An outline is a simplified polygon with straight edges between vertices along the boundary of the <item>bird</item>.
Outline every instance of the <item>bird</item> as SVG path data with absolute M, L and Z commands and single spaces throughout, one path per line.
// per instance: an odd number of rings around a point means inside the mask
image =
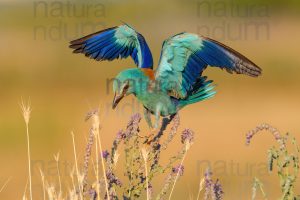
M 131 57 L 135 63 L 136 67 L 126 69 L 120 72 L 115 78 L 113 84 L 114 98 L 112 104 L 112 109 L 116 108 L 119 103 L 125 96 L 134 95 L 144 107 L 144 116 L 148 126 L 152 129 L 158 128 L 160 121 L 160 117 L 172 117 L 176 115 L 178 111 L 187 106 L 213 97 L 215 93 L 213 82 L 203 75 L 203 71 L 209 67 L 216 67 L 225 70 L 230 73 L 243 74 L 252 77 L 257 77 L 262 74 L 262 69 L 255 64 L 243 55 L 222 43 L 207 37 L 192 33 L 182 32 L 172 36 L 164 40 L 157 68 L 153 70 L 153 60 L 151 51 L 144 37 L 131 26 L 125 23 L 121 25 L 109 28 L 93 33 L 70 42 L 69 47 L 73 49 L 73 53 L 78 53 L 83 54 L 87 57 L 100 61 L 105 60 L 109 61 Z M 154 125 L 152 122 L 151 115 L 154 115 Z

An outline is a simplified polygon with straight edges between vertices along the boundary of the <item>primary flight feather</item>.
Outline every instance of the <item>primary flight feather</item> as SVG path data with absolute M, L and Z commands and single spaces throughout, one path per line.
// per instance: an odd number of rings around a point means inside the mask
M 261 75 L 261 69 L 247 58 L 236 51 L 225 45 L 209 38 L 186 32 L 180 33 L 169 38 L 163 42 L 160 60 L 157 69 L 153 71 L 153 60 L 151 52 L 143 36 L 128 25 L 124 24 L 91 34 L 76 40 L 70 42 L 70 48 L 74 49 L 73 53 L 81 53 L 88 57 L 98 60 L 109 60 L 131 57 L 134 61 L 138 68 L 132 68 L 124 70 L 118 74 L 114 82 L 113 88 L 115 95 L 112 105 L 114 109 L 123 97 L 132 94 L 142 103 L 145 109 L 145 118 L 149 126 L 157 128 L 160 116 L 171 116 L 175 114 L 182 108 L 190 104 L 198 102 L 209 98 L 213 96 L 215 92 L 211 83 L 202 73 L 208 66 L 221 68 L 231 73 L 243 74 L 254 77 Z M 154 126 L 152 124 L 150 114 L 154 114 L 156 119 Z

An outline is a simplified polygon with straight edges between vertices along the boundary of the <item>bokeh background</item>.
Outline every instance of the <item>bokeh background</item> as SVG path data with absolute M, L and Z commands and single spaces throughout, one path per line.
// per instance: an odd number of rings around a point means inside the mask
M 270 198 L 275 200 L 279 192 L 279 183 L 275 175 L 266 172 L 266 150 L 276 143 L 270 134 L 263 134 L 255 138 L 250 147 L 245 147 L 245 133 L 256 125 L 266 121 L 284 132 L 291 132 L 300 142 L 300 92 L 300 38 L 300 1 L 277 1 L 259 0 L 255 1 L 195 0 L 191 1 L 175 0 L 153 1 L 123 0 L 52 1 L 40 0 L 30 1 L 0 0 L 0 163 L 0 186 L 10 177 L 10 182 L 0 194 L 0 199 L 20 199 L 23 195 L 28 178 L 27 168 L 25 127 L 19 105 L 21 98 L 30 100 L 33 109 L 30 124 L 31 155 L 33 162 L 34 199 L 41 199 L 41 184 L 38 168 L 42 168 L 50 182 L 57 180 L 53 155 L 60 151 L 62 178 L 67 181 L 70 169 L 63 163 L 73 163 L 71 131 L 74 131 L 79 157 L 83 155 L 89 124 L 83 121 L 87 112 L 100 106 L 103 144 L 104 148 L 109 148 L 116 132 L 125 126 L 129 117 L 133 113 L 143 111 L 132 96 L 121 102 L 117 110 L 111 110 L 112 93 L 111 88 L 107 81 L 115 76 L 122 69 L 135 66 L 131 59 L 100 63 L 80 55 L 74 55 L 68 47 L 68 42 L 89 33 L 120 24 L 123 20 L 131 25 L 144 35 L 153 53 L 154 60 L 157 65 L 163 40 L 172 35 L 184 31 L 205 35 L 225 43 L 247 56 L 263 69 L 263 76 L 256 78 L 228 74 L 224 71 L 211 68 L 204 73 L 217 84 L 217 94 L 213 99 L 189 106 L 180 112 L 182 129 L 188 127 L 196 131 L 196 140 L 185 161 L 185 174 L 176 186 L 174 199 L 186 199 L 190 196 L 196 196 L 202 172 L 208 163 L 223 184 L 225 193 L 225 199 L 250 199 L 252 181 L 255 176 L 260 177 Z M 170 151 L 165 154 L 166 158 L 179 148 L 175 141 Z M 155 182 L 158 191 L 164 180 L 162 175 Z M 143 120 L 142 129 L 146 135 L 148 129 Z M 68 180 L 63 186 L 68 188 Z

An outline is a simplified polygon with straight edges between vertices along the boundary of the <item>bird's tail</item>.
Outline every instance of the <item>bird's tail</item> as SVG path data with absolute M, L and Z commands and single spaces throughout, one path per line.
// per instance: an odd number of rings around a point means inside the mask
M 179 100 L 178 104 L 179 108 L 185 107 L 187 105 L 195 103 L 212 97 L 215 95 L 216 91 L 212 90 L 214 89 L 214 85 L 210 84 L 213 82 L 210 80 L 206 81 L 207 77 L 200 77 L 197 81 L 193 86 L 193 88 L 189 93 L 186 99 Z

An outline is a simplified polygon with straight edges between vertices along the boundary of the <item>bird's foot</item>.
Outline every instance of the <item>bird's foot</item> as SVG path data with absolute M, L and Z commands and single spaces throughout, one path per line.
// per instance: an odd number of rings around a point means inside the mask
M 157 128 L 151 128 L 150 130 L 150 134 L 146 136 L 145 135 L 146 139 L 144 143 L 148 144 L 149 145 L 153 142 L 155 138 L 155 134 L 157 133 Z
M 136 135 L 141 138 L 146 138 L 148 136 L 143 136 L 139 134 Z
M 140 135 L 138 132 L 137 136 L 141 138 L 147 138 L 151 137 L 152 134 L 153 136 L 156 131 L 156 129 L 155 128 L 151 128 L 150 126 L 150 134 L 148 135 L 144 135 L 146 136 Z

